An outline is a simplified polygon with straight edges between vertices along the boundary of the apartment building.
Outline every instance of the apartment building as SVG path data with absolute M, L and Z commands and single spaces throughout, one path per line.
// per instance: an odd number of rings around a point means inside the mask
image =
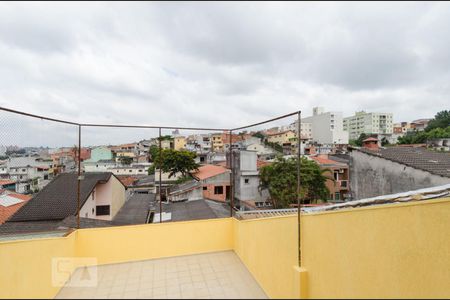
M 343 126 L 343 117 L 342 112 L 325 112 L 323 107 L 314 107 L 313 110 L 313 115 L 302 119 L 302 128 L 305 123 L 305 129 L 309 129 L 309 125 L 311 130 L 311 135 L 312 141 L 316 142 L 320 144 L 348 144 L 349 137 Z
M 349 139 L 357 139 L 362 133 L 369 134 L 392 134 L 394 126 L 393 121 L 393 113 L 368 113 L 364 111 L 359 111 L 361 112 L 356 112 L 354 116 L 344 118 L 344 129 L 349 135 Z
M 213 133 L 215 134 L 211 134 L 211 140 L 212 150 L 216 152 L 220 152 L 224 150 L 224 147 L 222 137 L 222 133 Z

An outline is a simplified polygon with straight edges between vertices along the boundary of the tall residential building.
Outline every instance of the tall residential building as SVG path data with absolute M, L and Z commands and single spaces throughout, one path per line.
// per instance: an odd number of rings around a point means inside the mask
M 366 113 L 365 111 L 355 112 L 355 115 L 350 117 L 344 118 L 344 130 L 348 132 L 350 139 L 357 139 L 362 133 L 369 134 L 393 134 L 393 113 Z
M 305 124 L 304 128 L 308 130 L 311 129 L 311 134 L 312 140 L 320 144 L 348 144 L 348 133 L 344 131 L 343 126 L 343 117 L 342 112 L 324 112 L 324 109 L 321 107 L 314 107 L 313 110 L 313 116 L 301 119 L 303 129 L 303 124 Z M 312 124 L 310 125 L 306 125 L 307 124 Z

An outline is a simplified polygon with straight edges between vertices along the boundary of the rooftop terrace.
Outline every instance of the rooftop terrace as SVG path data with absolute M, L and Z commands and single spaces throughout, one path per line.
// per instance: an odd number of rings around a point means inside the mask
M 84 229 L 77 230 L 64 237 L 44 237 L 37 239 L 0 242 L 0 298 L 65 298 L 69 297 L 94 298 L 154 298 L 175 298 L 179 297 L 206 298 L 226 297 L 285 298 L 449 298 L 450 256 L 450 238 L 447 231 L 450 226 L 450 197 L 421 201 L 414 201 L 302 214 L 301 222 L 301 266 L 298 266 L 297 215 L 290 215 L 240 220 L 232 218 Z M 91 270 L 97 265 L 98 276 L 92 287 L 69 287 L 71 280 L 84 271 Z M 53 268 L 59 259 L 72 260 L 62 270 Z M 59 276 L 60 285 L 54 283 L 55 274 Z

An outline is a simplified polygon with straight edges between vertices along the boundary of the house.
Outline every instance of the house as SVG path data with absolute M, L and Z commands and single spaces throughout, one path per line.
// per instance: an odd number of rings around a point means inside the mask
M 268 191 L 260 191 L 259 188 L 260 183 L 258 167 L 257 152 L 244 150 L 233 150 L 232 154 L 233 156 L 234 184 L 235 205 L 242 210 L 252 209 L 272 206 L 272 204 L 269 200 L 269 195 Z M 259 163 L 260 167 L 263 164 Z
M 424 131 L 428 124 L 431 120 L 432 119 L 419 119 L 411 122 L 410 125 L 411 129 L 417 131 Z
M 11 191 L 15 191 L 16 189 L 16 181 L 7 179 L 0 179 L 0 189 L 8 190 Z
M 205 134 L 194 134 L 196 135 L 192 135 L 188 136 L 186 143 L 186 149 L 190 151 L 195 152 L 199 154 L 207 153 L 211 151 L 211 138 L 209 135 Z
M 362 148 L 349 147 L 350 163 L 351 193 L 353 199 L 360 199 L 383 195 L 408 191 L 419 188 L 426 188 L 450 183 L 450 157 L 448 153 L 432 151 L 422 147 L 412 147 L 407 145 L 395 147 L 389 147 L 383 148 L 378 146 L 377 142 L 373 140 L 365 141 Z
M 211 134 L 211 145 L 212 151 L 216 152 L 220 152 L 224 151 L 224 142 L 222 138 L 222 133 L 215 133 Z
M 177 150 L 186 149 L 187 140 L 186 139 L 184 136 L 178 136 L 174 137 L 174 150 Z
M 427 147 L 441 151 L 450 151 L 450 138 L 437 138 L 435 139 L 428 139 L 427 142 Z
M 313 160 L 319 165 L 322 170 L 326 169 L 330 171 L 323 173 L 327 178 L 326 183 L 325 183 L 330 193 L 328 200 L 339 201 L 349 198 L 349 191 L 350 187 L 349 178 L 349 168 L 347 164 L 339 161 L 333 160 L 331 156 L 324 154 L 313 156 L 309 156 L 309 159 Z
M 191 174 L 195 179 L 201 183 L 202 187 L 203 194 L 203 198 L 213 200 L 224 202 L 230 198 L 230 175 L 231 171 L 225 167 L 208 164 L 202 166 L 198 168 L 197 172 Z
M 121 163 L 121 158 L 124 157 L 129 157 L 133 162 L 136 156 L 135 152 L 127 150 L 120 150 L 115 152 L 115 159 L 117 163 Z
M 113 167 L 108 170 L 117 176 L 122 175 L 147 175 L 148 173 L 148 166 L 138 165 L 132 165 L 134 166 L 129 166 Z
M 78 182 L 76 173 L 65 173 L 59 175 L 34 197 L 30 200 L 22 207 L 2 226 L 6 226 L 9 231 L 13 229 L 19 232 L 23 230 L 32 230 L 34 224 L 40 224 L 39 230 L 55 230 L 61 221 L 69 217 L 77 216 L 77 188 Z M 125 186 L 111 173 L 85 173 L 84 178 L 81 182 L 80 193 L 80 218 L 111 221 L 126 201 L 125 192 Z
M 281 145 L 290 144 L 292 140 L 296 138 L 296 132 L 292 130 L 287 130 L 289 131 L 283 131 L 275 133 L 269 134 L 268 133 L 267 140 L 269 143 L 273 143 Z
M 171 202 L 188 201 L 203 199 L 203 194 L 202 183 L 196 180 L 191 180 L 191 181 L 181 184 L 173 186 L 168 192 L 167 196 L 167 200 Z
M 255 143 L 247 146 L 246 149 L 248 151 L 253 151 L 257 153 L 258 158 L 262 159 L 267 160 L 275 158 L 276 154 L 276 152 L 271 148 L 265 146 L 261 144 Z
M 2 224 L 6 221 L 13 215 L 25 204 L 31 199 L 31 196 L 17 193 L 8 190 L 0 189 L 0 224 Z
M 104 161 L 109 161 L 113 159 L 113 155 L 111 150 L 109 148 L 102 146 L 100 147 L 96 147 L 91 150 L 91 154 L 89 159 L 84 161 L 89 163 L 93 162 Z
M 97 161 L 87 161 L 83 162 L 83 168 L 84 172 L 108 172 L 109 170 L 118 166 L 118 163 L 113 160 L 101 160 Z

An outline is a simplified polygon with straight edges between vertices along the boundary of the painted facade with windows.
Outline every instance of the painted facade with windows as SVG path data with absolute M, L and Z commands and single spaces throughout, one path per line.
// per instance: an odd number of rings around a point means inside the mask
M 111 176 L 107 183 L 100 183 L 95 186 L 84 205 L 83 206 L 80 211 L 80 216 L 83 218 L 106 220 L 111 221 L 115 216 L 126 201 L 126 197 L 125 188 L 119 180 L 115 176 Z

